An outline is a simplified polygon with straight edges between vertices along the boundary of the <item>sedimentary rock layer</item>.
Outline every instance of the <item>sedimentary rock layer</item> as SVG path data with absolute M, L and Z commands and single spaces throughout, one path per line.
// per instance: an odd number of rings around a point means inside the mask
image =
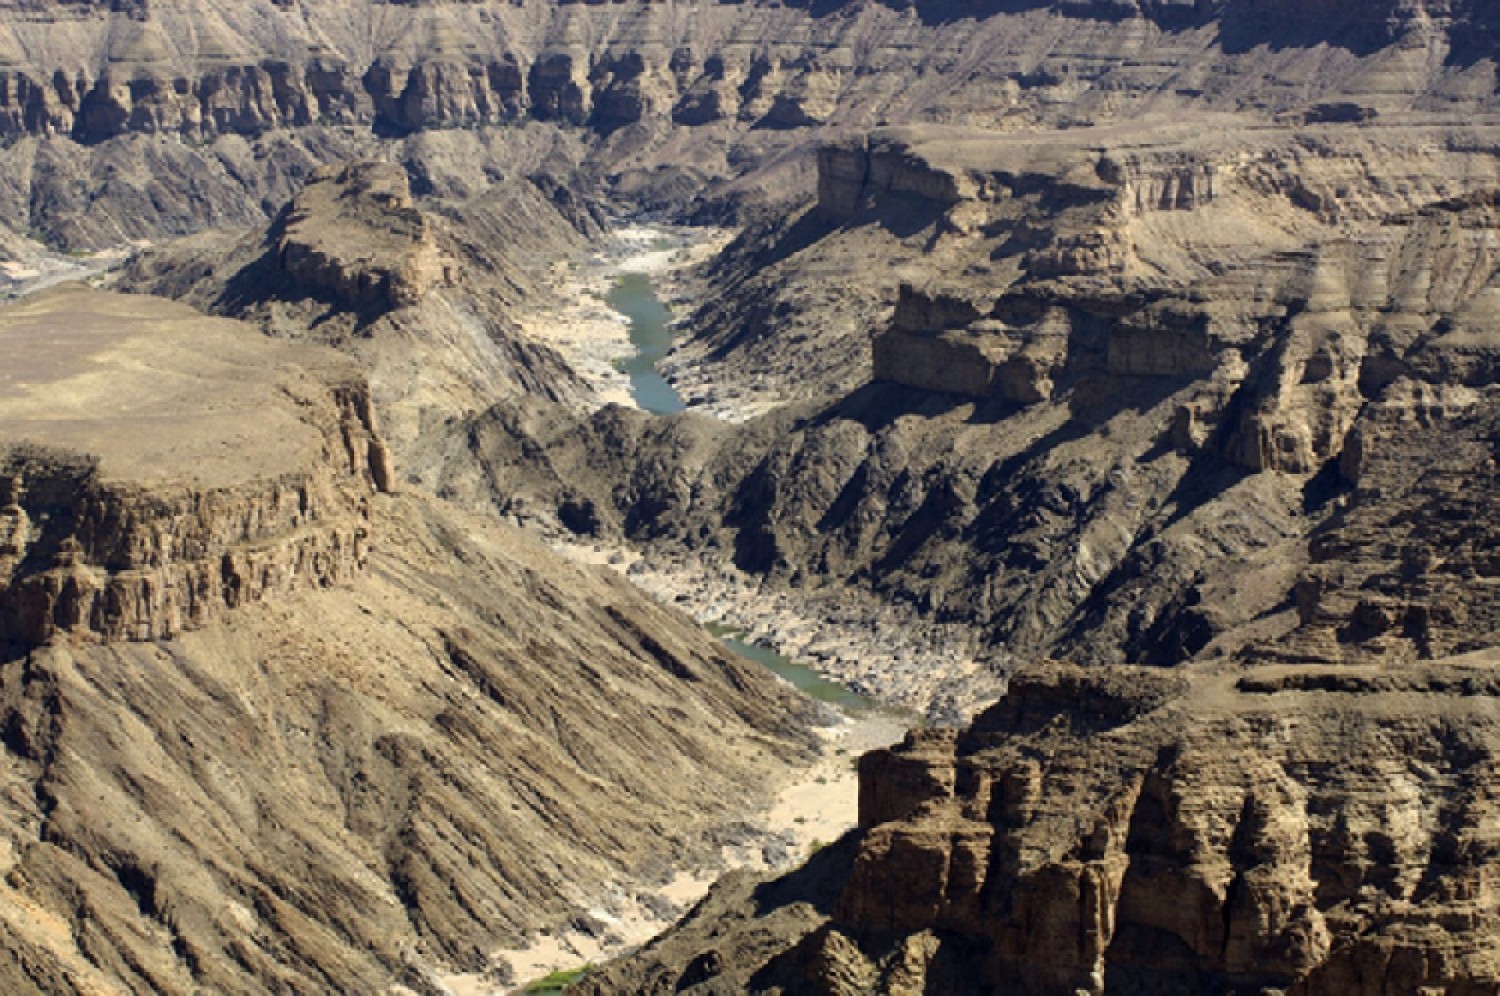
M 662 426 L 612 411 L 582 426 L 570 416 L 486 414 L 465 430 L 470 450 L 490 468 L 488 498 L 455 476 L 452 486 L 473 499 L 541 511 L 588 499 L 598 531 L 678 544 L 775 579 L 859 584 L 947 619 L 976 623 L 1014 653 L 1065 653 L 1090 662 L 1130 659 L 1160 663 L 1274 643 L 1295 632 L 1299 653 L 1335 658 L 1439 656 L 1483 641 L 1491 589 L 1463 579 L 1488 576 L 1486 519 L 1459 510 L 1493 498 L 1493 333 L 1458 316 L 1488 308 L 1490 204 L 1460 202 L 1385 227 L 1365 238 L 1205 284 L 1200 293 L 1156 299 L 1018 291 L 982 299 L 983 312 L 1003 312 L 1009 328 L 1066 327 L 1051 338 L 1050 395 L 999 392 L 980 400 L 876 384 L 829 405 L 797 407 L 737 429 L 680 419 Z M 1447 550 L 1450 517 L 1474 552 L 1446 571 L 1442 554 L 1418 570 L 1426 542 Z M 1436 260 L 1455 280 L 1443 291 L 1400 261 Z M 1399 523 L 1404 540 L 1383 544 L 1377 523 Z
M 686 618 L 650 603 L 614 576 L 568 566 L 517 532 L 462 514 L 418 493 L 391 493 L 396 475 L 355 365 L 326 347 L 272 341 L 251 327 L 149 297 L 106 294 L 74 285 L 28 297 L 0 312 L 5 389 L 0 408 L 0 792 L 0 987 L 8 992 L 378 990 L 441 991 L 440 974 L 488 970 L 490 954 L 587 907 L 627 907 L 677 866 L 711 850 L 702 841 L 807 748 L 807 707 L 766 675 L 732 657 Z
M 326 343 L 356 358 L 367 376 L 392 449 L 406 474 L 418 474 L 434 456 L 429 435 L 435 426 L 478 411 L 502 397 L 524 395 L 577 404 L 587 397 L 583 382 L 548 344 L 522 336 L 510 315 L 523 298 L 538 291 L 536 280 L 542 261 L 582 246 L 581 233 L 526 179 L 502 180 L 449 215 L 440 202 L 425 210 L 414 201 L 408 172 L 393 163 L 358 160 L 321 168 L 268 226 L 240 235 L 209 235 L 138 255 L 116 281 L 121 288 L 176 297 L 207 311 L 251 321 L 273 336 Z
M 1437 82 L 1423 98 L 1433 109 L 1493 100 L 1467 77 L 1471 53 L 1496 29 L 1490 9 L 1480 2 L 1387 3 L 1372 9 L 1248 0 L 1203 4 L 1112 2 L 956 5 L 939 2 L 802 4 L 641 2 L 576 4 L 539 0 L 511 3 L 352 4 L 330 0 L 226 6 L 200 0 L 182 3 L 97 4 L 7 3 L 0 119 L 9 134 L 64 133 L 91 143 L 129 132 L 243 133 L 321 123 L 370 125 L 397 131 L 508 122 L 527 116 L 610 130 L 655 117 L 695 126 L 728 119 L 779 129 L 936 108 L 932 86 L 903 87 L 907 74 L 938 77 L 977 98 L 982 86 L 992 106 L 944 100 L 946 114 L 1023 115 L 1094 89 L 1074 114 L 1109 113 L 1103 94 L 1165 106 L 1250 100 L 1272 109 L 1328 94 L 1355 95 L 1378 107 Z M 1253 77 L 1264 66 L 1281 82 L 1307 83 L 1312 89 L 1294 96 Z M 1436 69 L 1418 48 L 1435 44 L 1451 55 L 1450 65 Z M 1199 57 L 1211 51 L 1228 58 L 1226 71 L 1207 73 Z M 1366 67 L 1357 60 L 1391 49 Z
M 120 4 L 17 2 L 7 4 L 0 36 L 0 133 L 11 137 L 0 187 L 0 223 L 68 245 L 103 245 L 222 223 L 248 224 L 263 203 L 274 212 L 313 166 L 368 153 L 377 138 L 401 141 L 407 163 L 428 154 L 410 136 L 539 127 L 619 197 L 646 206 L 680 206 L 705 193 L 705 214 L 749 217 L 811 186 L 809 128 L 861 132 L 883 124 L 947 123 L 1010 131 L 1226 112 L 1293 122 L 1380 122 L 1412 112 L 1461 126 L 1495 109 L 1494 16 L 1482 2 L 1293 5 L 1273 0 L 1230 0 L 1214 4 L 1079 2 L 970 4 L 857 0 L 845 3 L 523 2 L 346 3 L 341 0 L 224 4 L 206 0 Z
M 5 640 L 26 649 L 66 634 L 106 641 L 163 639 L 209 622 L 230 608 L 276 594 L 331 585 L 358 573 L 368 557 L 370 499 L 393 484 L 390 457 L 375 425 L 367 389 L 352 363 L 313 349 L 285 349 L 245 335 L 245 329 L 157 300 L 109 295 L 70 285 L 29 298 L 0 314 L 0 331 L 12 359 L 4 375 L 8 390 L 0 408 L 0 434 L 6 439 L 0 484 L 5 496 L 0 625 Z
M 674 932 L 584 983 L 584 992 L 906 993 L 1259 992 L 1378 994 L 1492 991 L 1500 982 L 1494 939 L 1500 909 L 1489 883 L 1495 860 L 1488 792 L 1497 735 L 1493 655 L 1410 669 L 1191 669 L 1185 673 L 1045 665 L 1019 673 L 1006 697 L 965 731 L 914 733 L 899 747 L 861 761 L 861 830 L 793 875 L 755 890 L 730 882 Z

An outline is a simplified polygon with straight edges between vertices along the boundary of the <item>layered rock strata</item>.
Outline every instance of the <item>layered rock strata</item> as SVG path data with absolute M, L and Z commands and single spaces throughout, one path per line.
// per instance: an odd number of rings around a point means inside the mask
M 245 336 L 233 323 L 208 321 L 187 308 L 67 286 L 28 298 L 0 315 L 0 331 L 14 359 L 4 375 L 11 388 L 0 408 L 0 431 L 7 440 L 0 481 L 5 500 L 0 617 L 7 642 L 27 648 L 67 634 L 104 641 L 165 639 L 205 624 L 238 605 L 348 580 L 368 559 L 370 498 L 394 484 L 390 456 L 375 426 L 367 388 L 351 363 L 311 350 L 285 352 Z M 165 392 L 146 389 L 151 380 L 171 385 Z M 89 364 L 126 370 L 105 376 Z M 260 445 L 236 445 L 253 436 Z
M 491 955 L 589 910 L 669 909 L 650 895 L 676 868 L 714 855 L 751 799 L 808 750 L 809 706 L 766 674 L 732 657 L 690 621 L 645 599 L 615 576 L 569 566 L 520 534 L 399 488 L 362 379 L 349 359 L 320 346 L 275 342 L 250 327 L 158 299 L 108 294 L 73 285 L 30 296 L 0 312 L 6 363 L 0 430 L 0 988 L 12 993 L 350 991 L 448 992 L 445 975 L 491 971 Z
M 1497 920 L 1487 783 L 1496 735 L 1492 654 L 1409 669 L 1194 668 L 1185 673 L 1045 665 L 1020 672 L 1006 697 L 964 731 L 913 733 L 903 745 L 861 760 L 861 829 L 792 877 L 754 887 L 729 882 L 688 920 L 640 953 L 585 982 L 583 992 L 968 993 L 1264 992 L 1377 994 L 1492 991 L 1500 982 L 1494 942 Z
M 1065 655 L 1094 664 L 1119 659 L 1166 664 L 1296 639 L 1297 652 L 1322 659 L 1437 656 L 1478 646 L 1464 621 L 1489 619 L 1488 562 L 1479 551 L 1491 540 L 1485 518 L 1462 510 L 1490 499 L 1495 337 L 1492 331 L 1494 195 L 1487 193 L 1431 205 L 1303 251 L 1247 261 L 1173 291 L 1114 285 L 1089 276 L 1017 282 L 992 292 L 949 282 L 904 292 L 890 333 L 913 345 L 895 373 L 908 384 L 872 384 L 830 404 L 795 406 L 739 428 L 676 420 L 660 426 L 613 411 L 582 423 L 563 415 L 489 413 L 467 424 L 465 446 L 491 470 L 484 494 L 453 475 L 450 486 L 467 499 L 544 518 L 569 502 L 590 501 L 595 533 L 668 543 L 792 586 L 852 583 L 945 620 L 980 627 L 988 641 L 1016 653 Z M 1445 569 L 1447 553 L 1421 553 L 1426 543 L 1469 550 Z M 977 399 L 954 391 L 972 381 Z M 1381 539 L 1399 523 L 1400 542 Z
M 1156 103 L 1234 102 L 1246 83 L 1233 72 L 1218 80 L 1188 65 L 1190 56 L 1214 50 L 1236 62 L 1263 63 L 1330 96 L 1309 103 L 1315 117 L 1359 120 L 1362 108 L 1388 106 L 1404 83 L 1434 71 L 1429 64 L 1391 53 L 1351 80 L 1316 77 L 1316 70 L 1357 66 L 1361 57 L 1435 44 L 1454 52 L 1476 48 L 1496 27 L 1480 2 L 1385 3 L 1380 9 L 1331 11 L 1262 0 L 1230 0 L 1217 4 L 1049 3 L 1022 10 L 998 4 L 959 8 L 941 2 L 784 5 L 761 2 L 687 5 L 676 3 L 574 4 L 535 0 L 503 5 L 457 2 L 350 9 L 330 0 L 309 0 L 293 7 L 269 2 L 229 10 L 210 4 L 8 4 L 2 118 L 8 133 L 62 133 L 93 143 L 130 131 L 247 132 L 320 123 L 360 123 L 397 131 L 501 123 L 532 117 L 609 130 L 657 116 L 696 126 L 726 119 L 790 129 L 906 105 L 920 106 L 926 97 L 876 77 L 900 66 L 950 71 L 957 54 L 989 44 L 983 75 L 999 111 L 1020 115 L 1089 90 L 1099 90 L 1076 113 L 1105 110 L 1104 92 Z M 1435 107 L 1484 98 L 1462 83 L 1465 60 L 1458 58 L 1426 101 Z M 1263 58 L 1260 45 L 1306 48 L 1307 54 L 1288 65 Z M 1060 30 L 1072 33 L 1074 63 L 1054 40 Z M 1291 98 L 1267 90 L 1256 95 L 1271 106 Z
M 407 176 L 403 170 L 366 163 L 326 168 L 315 174 L 279 220 L 275 253 L 275 269 L 310 296 L 325 295 L 347 310 L 383 312 L 417 303 L 430 292 L 457 284 L 459 261 L 439 245 L 427 217 L 413 205 Z
M 1385 3 L 1373 8 L 1236 0 L 1211 4 L 1080 2 L 960 5 L 944 0 L 818 4 L 645 2 L 385 3 L 351 6 L 338 0 L 226 5 L 211 2 L 100 4 L 13 1 L 0 34 L 0 133 L 10 137 L 0 219 L 16 230 L 40 229 L 57 242 L 94 245 L 197 228 L 185 198 L 206 199 L 241 224 L 262 201 L 266 167 L 274 175 L 271 212 L 311 166 L 368 153 L 373 144 L 436 132 L 519 131 L 531 126 L 589 147 L 572 158 L 622 195 L 649 205 L 684 205 L 717 180 L 707 211 L 748 217 L 810 186 L 808 130 L 863 130 L 885 123 L 947 123 L 1010 131 L 1106 124 L 1145 116 L 1191 118 L 1205 112 L 1242 112 L 1261 121 L 1379 123 L 1413 112 L 1462 127 L 1495 109 L 1492 13 L 1479 2 Z M 1170 197 L 1192 199 L 1197 181 L 1186 178 Z

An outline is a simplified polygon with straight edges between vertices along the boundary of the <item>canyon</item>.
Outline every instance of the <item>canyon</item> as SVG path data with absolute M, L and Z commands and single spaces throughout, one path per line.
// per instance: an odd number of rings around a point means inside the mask
M 872 0 L 348 3 L 343 0 L 0 0 L 0 294 L 18 298 L 0 310 L 0 742 L 4 749 L 0 981 L 19 992 L 501 991 L 520 982 L 497 954 L 643 906 L 670 920 L 660 887 L 747 837 L 746 817 L 819 751 L 825 711 L 725 649 L 687 614 L 723 622 L 808 657 L 820 671 L 929 722 L 858 761 L 859 825 L 780 875 L 733 871 L 667 933 L 575 982 L 583 993 L 1488 993 L 1500 987 L 1488 779 L 1494 757 L 1500 241 L 1500 18 L 1481 0 Z M 729 230 L 668 275 L 677 340 L 660 369 L 687 408 L 664 416 L 602 399 L 570 342 L 547 331 L 588 289 L 571 275 L 628 220 Z
M 610 574 L 573 567 L 504 525 L 470 517 L 399 485 L 358 364 L 322 346 L 277 343 L 246 326 L 146 296 L 121 297 L 73 286 L 36 294 L 0 313 L 7 342 L 26 345 L 5 403 L 4 486 L 4 739 L 6 750 L 4 977 L 14 991 L 226 991 L 403 986 L 436 993 L 452 970 L 488 971 L 493 950 L 577 915 L 577 906 L 665 879 L 740 819 L 743 794 L 812 751 L 812 706 Z M 589 733 L 602 726 L 637 731 L 604 744 Z

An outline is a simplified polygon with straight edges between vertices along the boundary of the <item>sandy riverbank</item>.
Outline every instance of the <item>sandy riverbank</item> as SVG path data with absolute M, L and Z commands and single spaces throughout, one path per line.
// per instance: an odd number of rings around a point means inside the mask
M 5 301 L 41 291 L 65 282 L 90 280 L 101 276 L 127 259 L 133 251 L 150 244 L 142 242 L 79 255 L 64 255 L 40 247 L 21 258 L 0 260 L 0 301 Z
M 857 825 L 857 758 L 866 751 L 891 744 L 905 735 L 906 721 L 890 714 L 870 711 L 820 731 L 825 743 L 817 760 L 778 791 L 770 805 L 748 816 L 720 849 L 717 859 L 702 867 L 682 872 L 656 890 L 630 890 L 623 887 L 578 903 L 588 910 L 563 929 L 541 934 L 525 949 L 495 952 L 493 969 L 485 974 L 451 976 L 441 980 L 458 996 L 486 996 L 523 991 L 526 984 L 549 974 L 607 960 L 652 938 L 692 907 L 724 872 L 742 868 L 771 873 L 795 868 L 820 846 L 837 838 Z

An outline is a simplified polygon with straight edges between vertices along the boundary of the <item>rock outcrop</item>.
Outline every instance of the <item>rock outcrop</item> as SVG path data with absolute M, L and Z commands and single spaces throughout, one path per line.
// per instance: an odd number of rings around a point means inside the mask
M 390 164 L 362 163 L 321 169 L 310 180 L 277 223 L 275 253 L 275 269 L 310 296 L 325 295 L 347 310 L 381 313 L 415 304 L 432 291 L 457 284 L 459 261 L 440 247 L 427 217 L 413 205 L 406 171 Z
M 503 396 L 531 396 L 581 405 L 589 395 L 585 384 L 549 345 L 524 336 L 511 316 L 525 296 L 536 292 L 542 261 L 581 245 L 580 232 L 524 177 L 501 182 L 445 214 L 416 206 L 407 171 L 392 163 L 360 160 L 318 170 L 270 225 L 242 236 L 207 236 L 137 255 L 117 280 L 118 287 L 182 299 L 204 310 L 253 322 L 271 335 L 324 342 L 356 357 L 366 373 L 392 449 L 405 474 L 421 476 L 436 454 L 423 440 L 431 427 L 480 410 Z
M 394 483 L 390 455 L 375 426 L 368 390 L 353 365 L 310 350 L 289 354 L 247 338 L 233 323 L 206 321 L 189 309 L 89 291 L 75 284 L 28 298 L 0 316 L 0 330 L 14 359 L 5 376 L 14 390 L 0 406 L 0 433 L 8 440 L 0 468 L 5 540 L 0 563 L 0 621 L 6 642 L 25 648 L 66 635 L 111 641 L 167 639 L 245 603 L 342 582 L 362 569 L 368 557 L 370 500 Z M 137 365 L 134 380 L 100 377 L 69 362 L 69 351 L 81 359 L 109 355 Z M 230 382 L 196 370 L 207 362 L 233 374 Z M 147 378 L 179 385 L 171 394 L 146 390 Z M 252 431 L 261 445 L 232 445 Z
M 798 874 L 755 888 L 756 905 L 732 882 L 671 933 L 584 983 L 582 992 L 973 993 L 1260 992 L 1378 994 L 1492 991 L 1500 982 L 1494 939 L 1498 927 L 1488 790 L 1495 739 L 1492 655 L 1406 669 L 1277 667 L 1190 669 L 1189 673 L 1044 665 L 1018 673 L 1007 696 L 963 732 L 913 733 L 903 745 L 861 760 L 861 831 Z

